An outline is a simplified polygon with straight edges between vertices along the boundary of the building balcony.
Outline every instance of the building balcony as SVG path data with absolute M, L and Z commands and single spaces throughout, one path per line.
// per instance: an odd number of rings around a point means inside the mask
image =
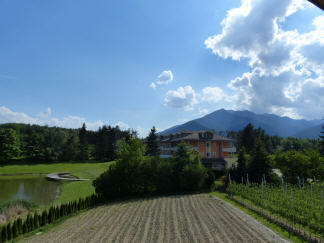
M 236 152 L 236 148 L 234 147 L 223 147 L 222 150 L 222 152 L 231 152 L 235 153 Z
M 163 151 L 176 151 L 177 149 L 177 147 L 160 147 L 160 150 Z
M 162 159 L 167 158 L 171 158 L 173 156 L 171 155 L 160 155 L 160 158 L 164 158 Z

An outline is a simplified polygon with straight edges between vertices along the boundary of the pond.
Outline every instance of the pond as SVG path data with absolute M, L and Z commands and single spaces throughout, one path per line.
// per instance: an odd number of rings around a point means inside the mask
M 18 199 L 24 199 L 38 204 L 39 205 L 45 205 L 50 203 L 55 200 L 59 196 L 60 192 L 60 183 L 53 181 L 48 181 L 45 177 L 41 176 L 0 176 L 0 202 Z

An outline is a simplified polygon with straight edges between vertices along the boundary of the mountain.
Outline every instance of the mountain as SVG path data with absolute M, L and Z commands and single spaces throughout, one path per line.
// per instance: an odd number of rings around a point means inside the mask
M 284 137 L 292 136 L 310 138 L 316 138 L 316 132 L 319 135 L 318 129 L 321 128 L 322 120 L 309 120 L 300 119 L 298 120 L 287 117 L 282 117 L 271 114 L 257 114 L 247 110 L 241 111 L 226 110 L 222 109 L 206 115 L 204 117 L 193 120 L 180 125 L 176 125 L 159 133 L 162 134 L 168 134 L 178 132 L 185 130 L 191 131 L 196 130 L 209 130 L 211 129 L 217 131 L 237 131 L 241 130 L 250 122 L 255 128 L 262 127 L 269 135 L 278 135 Z

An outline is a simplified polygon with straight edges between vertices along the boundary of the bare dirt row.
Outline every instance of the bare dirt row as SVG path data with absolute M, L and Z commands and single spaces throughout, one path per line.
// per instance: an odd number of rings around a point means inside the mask
M 43 234 L 30 237 L 22 240 L 24 242 L 286 242 L 270 230 L 263 226 L 247 215 L 225 202 L 219 199 L 210 197 L 204 194 L 191 195 L 171 196 L 121 202 L 98 207 L 67 220 L 58 226 Z

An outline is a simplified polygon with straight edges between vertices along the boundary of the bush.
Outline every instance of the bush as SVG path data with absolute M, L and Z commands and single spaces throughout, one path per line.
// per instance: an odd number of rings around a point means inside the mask
M 189 150 L 187 144 L 180 144 L 173 159 L 161 159 L 158 157 L 145 156 L 145 152 L 144 147 L 139 139 L 130 139 L 127 143 L 124 141 L 120 143 L 120 147 L 117 151 L 117 159 L 115 164 L 109 167 L 109 169 L 99 176 L 93 183 L 96 189 L 97 194 L 107 200 L 117 198 L 132 196 L 146 195 L 156 193 L 184 192 L 185 191 L 197 191 L 203 188 L 206 184 L 210 185 L 212 181 L 206 182 L 206 179 L 213 180 L 213 176 L 207 173 L 207 169 L 201 164 L 200 157 Z

